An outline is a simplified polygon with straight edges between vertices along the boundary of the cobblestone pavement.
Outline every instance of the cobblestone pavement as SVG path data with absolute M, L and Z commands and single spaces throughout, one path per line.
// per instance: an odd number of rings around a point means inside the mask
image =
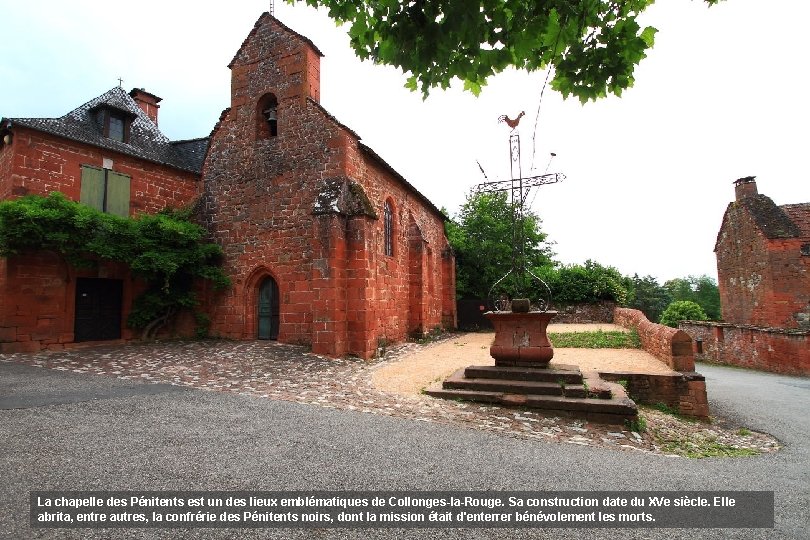
M 374 370 L 401 359 L 423 345 L 408 343 L 392 348 L 381 358 L 369 362 L 356 359 L 333 359 L 312 354 L 302 347 L 267 341 L 212 341 L 179 341 L 72 349 L 66 351 L 0 355 L 0 360 L 58 370 L 177 385 L 301 403 L 318 406 L 456 425 L 499 433 L 507 436 L 661 454 L 665 453 L 649 430 L 640 434 L 622 428 L 545 415 L 540 412 L 482 405 L 437 399 L 426 396 L 389 394 L 376 389 L 371 381 Z M 775 439 L 756 433 L 744 434 L 700 424 L 686 424 L 666 415 L 648 411 L 644 415 L 670 431 L 685 430 L 684 437 L 698 433 L 723 443 L 769 451 L 778 448 Z

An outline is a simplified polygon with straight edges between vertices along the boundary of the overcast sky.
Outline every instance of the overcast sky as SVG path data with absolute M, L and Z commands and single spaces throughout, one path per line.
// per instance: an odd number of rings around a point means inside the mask
M 348 46 L 348 36 L 321 11 L 276 0 L 275 15 L 284 23 L 309 38 L 322 50 L 321 103 L 436 204 L 455 214 L 470 188 L 484 180 L 475 162 L 479 160 L 491 180 L 509 178 L 508 128 L 496 122 L 499 115 L 527 112 L 520 126 L 524 174 L 545 172 L 550 151 L 557 154 L 548 171 L 565 173 L 566 181 L 539 189 L 533 203 L 561 263 L 581 263 L 590 258 L 627 274 L 652 275 L 660 279 L 705 274 L 717 277 L 713 246 L 725 207 L 733 198 L 733 180 L 755 174 L 760 191 L 779 204 L 810 202 L 810 185 L 806 162 L 810 121 L 807 26 L 810 4 L 804 0 L 730 0 L 710 9 L 700 0 L 668 0 L 657 3 L 645 14 L 644 23 L 659 28 L 655 47 L 637 70 L 635 86 L 621 96 L 583 105 L 548 90 L 543 99 L 536 136 L 533 128 L 545 73 L 506 72 L 493 79 L 478 99 L 462 91 L 460 84 L 446 92 L 436 91 L 425 101 L 402 87 L 406 77 L 394 69 L 358 61 Z M 227 66 L 269 1 L 142 0 L 131 2 L 80 0 L 0 0 L 5 50 L 0 61 L 0 117 L 56 117 L 122 83 L 127 90 L 140 86 L 162 98 L 159 128 L 173 140 L 207 136 L 230 99 L 230 73 Z

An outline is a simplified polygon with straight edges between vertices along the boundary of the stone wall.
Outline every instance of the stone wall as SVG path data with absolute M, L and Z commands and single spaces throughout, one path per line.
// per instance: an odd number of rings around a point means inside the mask
M 80 200 L 82 165 L 102 168 L 105 159 L 112 161 L 111 170 L 130 176 L 130 215 L 156 212 L 168 206 L 180 207 L 193 202 L 199 193 L 200 183 L 198 175 L 87 145 L 54 137 L 18 126 L 14 132 L 13 143 L 0 148 L 0 198 L 9 199 L 31 194 L 44 196 L 57 190 L 76 202 Z M 63 348 L 73 342 L 76 277 L 99 277 L 123 280 L 122 339 L 132 339 L 132 333 L 124 325 L 131 307 L 132 299 L 143 290 L 143 284 L 132 279 L 128 270 L 121 265 L 103 262 L 97 269 L 74 269 L 57 253 L 44 252 L 32 254 L 23 254 L 0 260 L 0 352 L 13 352 Z
M 692 341 L 688 334 L 681 330 L 650 322 L 641 311 L 627 308 L 616 308 L 614 312 L 614 323 L 627 328 L 633 328 L 637 330 L 643 349 L 656 357 L 675 371 L 693 372 L 695 368 Z
M 71 345 L 74 340 L 76 277 L 99 277 L 123 280 L 123 289 L 121 327 L 121 339 L 125 341 L 134 338 L 132 331 L 124 325 L 130 311 L 133 298 L 144 290 L 144 283 L 133 280 L 125 265 L 119 263 L 103 262 L 95 269 L 76 269 L 68 265 L 58 253 L 44 251 L 31 254 L 17 255 L 4 259 L 0 267 L 0 352 L 32 352 L 44 349 L 57 350 Z
M 610 323 L 614 322 L 614 312 L 616 305 L 614 302 L 604 301 L 603 302 L 583 304 L 576 304 L 554 307 L 559 312 L 552 321 L 552 324 L 557 323 Z
M 724 323 L 684 321 L 679 324 L 681 329 L 691 336 L 694 341 L 695 358 L 700 360 L 784 374 L 810 376 L 810 331 L 786 330 Z
M 80 200 L 82 164 L 102 169 L 105 157 L 111 161 L 111 170 L 131 177 L 130 198 L 130 216 L 139 213 L 154 213 L 168 206 L 180 207 L 190 203 L 199 195 L 201 185 L 199 175 L 152 163 L 126 155 L 80 143 L 50 136 L 36 131 L 16 126 L 11 147 L 4 146 L 0 154 L 0 200 L 32 194 L 46 195 L 57 190 L 76 202 Z
M 669 375 L 638 374 L 628 373 L 600 373 L 602 377 L 612 381 L 627 380 L 629 396 L 640 402 L 650 404 L 662 403 L 677 410 L 681 414 L 706 419 L 709 415 L 708 403 L 704 376 L 695 372 L 694 355 L 692 349 L 692 339 L 683 331 L 650 322 L 641 311 L 627 308 L 616 308 L 614 312 L 614 323 L 629 328 L 634 328 L 638 332 L 643 349 L 657 358 L 677 373 Z
M 677 411 L 681 414 L 705 420 L 709 418 L 709 410 L 705 382 L 705 378 L 700 374 L 691 372 L 668 375 L 612 372 L 599 373 L 603 379 L 615 382 L 622 381 L 627 381 L 627 393 L 633 400 L 644 404 L 655 405 L 661 403 Z

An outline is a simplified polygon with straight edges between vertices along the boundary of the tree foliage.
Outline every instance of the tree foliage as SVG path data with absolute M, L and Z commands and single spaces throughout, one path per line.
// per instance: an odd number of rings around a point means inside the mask
M 351 45 L 358 57 L 382 64 L 395 66 L 410 74 L 406 86 L 427 95 L 433 87 L 447 88 L 453 79 L 461 79 L 467 89 L 477 95 L 489 77 L 509 67 L 531 71 L 554 66 L 554 76 L 551 85 L 565 96 L 574 95 L 583 102 L 612 93 L 618 95 L 633 84 L 633 70 L 653 45 L 656 28 L 640 26 L 638 17 L 654 0 L 492 0 L 416 0 L 401 2 L 394 0 L 305 0 L 308 5 L 327 8 L 330 17 L 340 24 L 348 24 Z M 720 0 L 703 0 L 711 6 Z
M 129 266 L 135 276 L 143 278 L 148 284 L 147 290 L 135 300 L 128 322 L 129 327 L 144 330 L 146 336 L 181 307 L 192 308 L 198 304 L 191 287 L 195 278 L 209 279 L 217 290 L 227 288 L 231 282 L 221 269 L 222 252 L 218 245 L 204 242 L 204 229 L 190 220 L 191 210 L 166 210 L 154 215 L 141 214 L 136 218 L 125 218 L 101 212 L 90 207 L 70 200 L 60 193 L 55 192 L 46 197 L 35 195 L 0 202 L 0 256 L 6 257 L 30 251 L 48 250 L 59 253 L 76 267 L 92 267 L 101 259 L 123 262 Z M 205 317 L 198 317 L 201 323 Z
M 537 274 L 550 286 L 553 304 L 560 304 L 596 303 L 602 301 L 612 301 L 622 305 L 626 302 L 628 293 L 626 285 L 626 280 L 616 268 L 604 266 L 592 260 L 587 260 L 584 265 L 562 265 L 548 266 L 537 269 Z
M 654 322 L 659 320 L 663 312 L 671 302 L 672 298 L 668 290 L 659 284 L 656 278 L 652 276 L 639 277 L 637 273 L 631 278 L 627 278 L 628 292 L 627 306 L 642 311 L 649 320 Z
M 707 315 L 697 303 L 687 300 L 681 301 L 674 301 L 666 308 L 661 317 L 660 323 L 677 329 L 679 321 L 688 320 L 700 321 L 707 320 Z
M 512 267 L 513 253 L 512 205 L 508 200 L 506 192 L 496 193 L 470 193 L 458 214 L 446 224 L 447 237 L 456 255 L 457 283 L 457 295 L 462 298 L 486 298 L 492 285 Z M 548 245 L 544 245 L 546 234 L 541 231 L 541 219 L 531 211 L 524 216 L 525 255 L 528 269 L 548 265 L 552 254 Z
M 689 300 L 697 304 L 702 308 L 709 320 L 719 320 L 721 315 L 719 289 L 715 280 L 707 275 L 697 276 L 691 275 L 685 278 L 675 278 L 664 283 L 664 287 L 669 293 L 673 301 Z

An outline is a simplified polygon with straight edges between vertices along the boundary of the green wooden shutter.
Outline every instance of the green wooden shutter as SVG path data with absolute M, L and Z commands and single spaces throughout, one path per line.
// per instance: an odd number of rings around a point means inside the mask
M 82 166 L 82 172 L 80 194 L 80 202 L 99 210 L 103 211 L 104 199 L 104 170 L 88 166 Z
M 129 217 L 130 201 L 130 177 L 110 170 L 108 171 L 107 190 L 107 205 L 106 212 L 123 217 Z

